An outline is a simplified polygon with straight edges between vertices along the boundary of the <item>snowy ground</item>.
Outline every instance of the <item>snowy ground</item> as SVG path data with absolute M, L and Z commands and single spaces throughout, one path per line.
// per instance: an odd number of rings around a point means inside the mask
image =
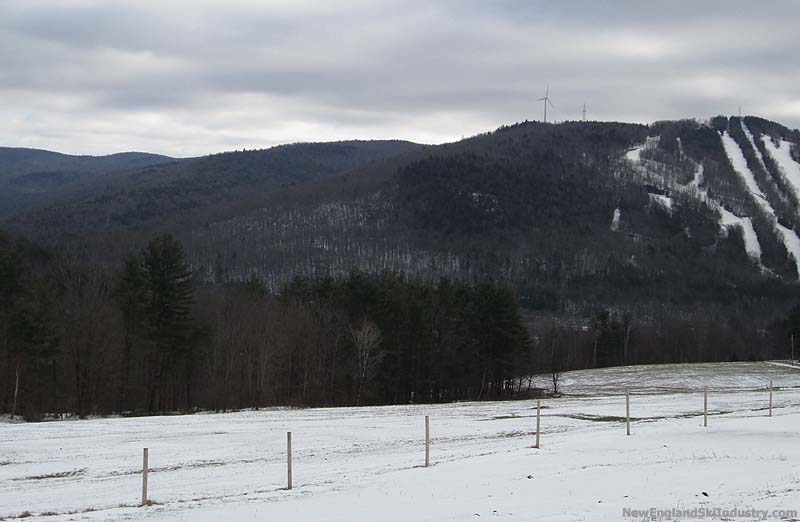
M 532 449 L 536 405 L 531 401 L 450 404 L 446 405 L 293 410 L 279 409 L 258 412 L 0 425 L 0 518 L 32 513 L 30 520 L 170 520 L 429 521 L 482 519 L 578 521 L 648 520 L 641 516 L 624 518 L 623 509 L 754 508 L 768 510 L 772 520 L 799 520 L 772 510 L 800 510 L 800 368 L 768 363 L 718 364 L 649 366 L 572 372 L 562 375 L 562 398 L 543 401 L 542 449 Z M 139 509 L 141 447 L 150 447 L 150 497 L 158 504 Z M 293 431 L 295 489 L 285 490 L 285 431 Z M 432 467 L 423 469 L 424 414 L 431 417 Z M 624 435 L 625 390 L 631 390 L 632 436 Z M 702 428 L 702 386 L 709 386 L 709 427 Z M 775 384 L 773 418 L 766 417 L 769 380 Z M 547 386 L 544 375 L 534 383 Z

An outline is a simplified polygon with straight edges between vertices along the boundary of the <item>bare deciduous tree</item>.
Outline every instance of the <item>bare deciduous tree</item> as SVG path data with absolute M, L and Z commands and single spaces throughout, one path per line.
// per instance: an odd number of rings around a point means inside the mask
M 553 388 L 553 396 L 560 396 L 559 386 L 559 382 L 561 374 L 561 371 L 555 368 L 554 368 L 551 373 Z
M 360 399 L 363 387 L 373 375 L 375 369 L 380 361 L 380 355 L 377 350 L 381 342 L 381 333 L 377 325 L 368 320 L 364 320 L 358 328 L 351 327 L 351 333 L 355 345 L 358 370 L 358 388 L 356 396 L 356 405 L 360 405 Z
M 560 396 L 559 387 L 559 382 L 563 367 L 563 359 L 564 357 L 561 348 L 556 349 L 556 335 L 559 333 L 555 326 L 551 326 L 551 374 L 553 389 L 553 396 Z

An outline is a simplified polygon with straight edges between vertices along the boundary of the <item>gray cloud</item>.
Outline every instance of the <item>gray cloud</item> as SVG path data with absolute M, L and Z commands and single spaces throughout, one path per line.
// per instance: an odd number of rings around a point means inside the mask
M 549 82 L 557 119 L 577 119 L 584 101 L 592 118 L 644 122 L 663 119 L 734 113 L 740 103 L 745 112 L 775 119 L 791 127 L 800 126 L 800 70 L 796 65 L 798 3 L 792 0 L 764 3 L 727 1 L 613 2 L 466 1 L 462 0 L 423 1 L 353 0 L 321 3 L 301 0 L 165 1 L 45 0 L 5 0 L 0 8 L 0 143 L 84 153 L 142 150 L 178 155 L 194 155 L 235 148 L 263 147 L 286 142 L 362 138 L 402 138 L 426 142 L 448 141 L 524 119 L 540 119 L 540 106 L 535 102 Z

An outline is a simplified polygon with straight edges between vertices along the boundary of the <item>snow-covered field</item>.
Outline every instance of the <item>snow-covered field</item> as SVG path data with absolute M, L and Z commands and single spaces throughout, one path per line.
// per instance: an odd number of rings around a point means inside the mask
M 24 424 L 0 424 L 0 518 L 32 513 L 28 520 L 161 520 L 456 521 L 488 519 L 577 521 L 648 520 L 644 516 L 624 517 L 623 509 L 757 508 L 770 511 L 769 520 L 799 520 L 772 510 L 800 510 L 800 369 L 766 362 L 631 367 L 571 372 L 561 376 L 562 398 L 543 401 L 541 450 L 532 448 L 536 403 L 528 401 L 331 409 L 277 409 L 236 413 L 162 417 L 101 419 Z M 150 497 L 156 504 L 140 509 L 142 447 L 150 447 Z M 287 431 L 293 431 L 295 489 L 286 491 L 285 448 Z M 424 415 L 431 415 L 432 467 L 424 469 Z M 625 436 L 625 390 L 631 391 L 632 436 Z M 702 427 L 703 386 L 709 386 L 709 426 Z M 767 418 L 768 382 L 774 382 L 774 416 Z M 548 386 L 547 376 L 540 376 L 534 384 Z

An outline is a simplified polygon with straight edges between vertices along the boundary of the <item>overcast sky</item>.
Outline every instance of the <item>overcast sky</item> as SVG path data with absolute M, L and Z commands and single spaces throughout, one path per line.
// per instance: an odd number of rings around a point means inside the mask
M 650 122 L 655 120 L 737 113 L 757 114 L 797 128 L 800 124 L 800 1 L 560 1 L 482 0 L 478 1 L 284 0 L 124 0 L 0 0 L 0 145 L 44 148 L 72 153 L 93 154 L 138 150 L 182 156 L 245 148 L 261 148 L 281 143 L 362 138 L 398 138 L 429 143 L 450 141 L 525 119 L 542 119 L 541 97 L 548 83 L 554 106 L 547 119 L 579 119 L 584 102 L 590 119 Z

